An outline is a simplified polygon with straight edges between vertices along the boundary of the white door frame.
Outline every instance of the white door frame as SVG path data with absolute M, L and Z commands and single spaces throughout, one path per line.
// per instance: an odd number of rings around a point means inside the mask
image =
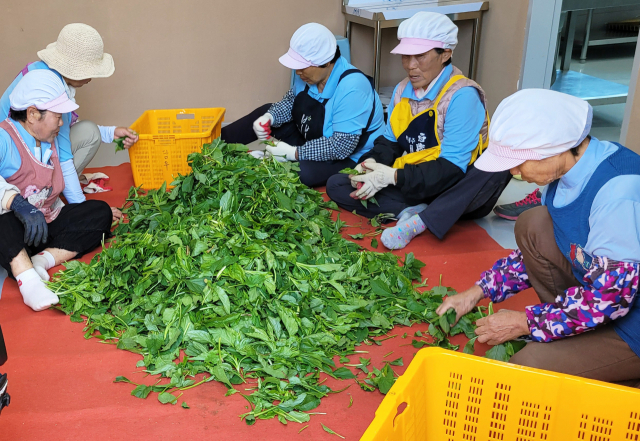
M 621 129 L 620 142 L 623 146 L 627 144 L 628 131 L 631 121 L 632 107 L 636 93 L 640 93 L 638 86 L 640 82 L 640 44 L 637 44 L 631 76 L 624 117 Z M 637 140 L 635 144 L 638 144 Z
M 550 89 L 555 57 L 562 5 L 562 0 L 529 0 L 527 23 L 525 30 L 525 44 L 521 66 L 520 77 L 518 83 L 518 89 L 533 88 L 539 88 Z

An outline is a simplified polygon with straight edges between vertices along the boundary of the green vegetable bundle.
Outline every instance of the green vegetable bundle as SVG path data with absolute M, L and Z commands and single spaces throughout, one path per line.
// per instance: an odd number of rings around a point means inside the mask
M 85 336 L 98 338 L 143 356 L 137 366 L 169 380 L 153 386 L 138 385 L 131 394 L 142 399 L 155 391 L 162 403 L 177 404 L 176 392 L 213 380 L 226 384 L 230 394 L 240 393 L 250 402 L 250 411 L 242 416 L 246 422 L 277 417 L 284 423 L 309 421 L 309 411 L 320 405 L 320 399 L 335 391 L 318 382 L 321 371 L 337 378 L 352 378 L 344 367 L 336 369 L 333 358 L 354 354 L 355 345 L 383 334 L 397 324 L 409 325 L 417 321 L 432 321 L 439 330 L 444 323 L 434 313 L 444 293 L 418 292 L 422 264 L 409 253 L 400 266 L 397 256 L 363 251 L 358 245 L 340 237 L 341 222 L 332 221 L 329 210 L 337 207 L 331 202 L 325 202 L 319 193 L 300 184 L 295 163 L 257 160 L 246 153 L 246 146 L 230 145 L 218 140 L 189 157 L 193 172 L 176 180 L 170 193 L 164 188 L 142 195 L 136 188 L 130 191 L 125 212 L 130 222 L 118 225 L 113 242 L 88 264 L 72 260 L 50 285 L 61 298 L 61 309 L 75 321 L 86 321 Z M 375 369 L 367 382 L 387 391 L 396 379 L 387 364 L 382 370 Z M 199 383 L 195 381 L 198 374 L 205 374 Z M 116 381 L 133 383 L 121 376 Z M 467 322 L 463 331 L 470 335 Z

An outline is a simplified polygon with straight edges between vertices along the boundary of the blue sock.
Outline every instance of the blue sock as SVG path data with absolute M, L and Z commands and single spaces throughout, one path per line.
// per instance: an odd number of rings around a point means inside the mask
M 415 237 L 427 229 L 419 215 L 415 215 L 406 220 L 397 223 L 395 227 L 388 228 L 382 232 L 381 239 L 382 243 L 389 249 L 394 250 L 404 248 Z

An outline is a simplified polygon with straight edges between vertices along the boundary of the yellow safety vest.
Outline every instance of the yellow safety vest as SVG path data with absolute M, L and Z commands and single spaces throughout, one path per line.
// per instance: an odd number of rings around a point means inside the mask
M 405 97 L 395 106 L 390 119 L 391 128 L 396 138 L 407 154 L 395 160 L 393 168 L 402 169 L 408 164 L 418 164 L 437 159 L 441 152 L 441 141 L 438 132 L 438 105 L 445 94 L 457 81 L 467 78 L 462 75 L 457 75 L 450 78 L 433 102 L 432 106 L 413 116 L 409 99 Z M 477 148 L 473 152 L 469 164 L 473 163 L 488 146 L 488 135 L 485 140 L 480 132 Z M 487 112 L 487 122 L 489 122 L 489 117 Z

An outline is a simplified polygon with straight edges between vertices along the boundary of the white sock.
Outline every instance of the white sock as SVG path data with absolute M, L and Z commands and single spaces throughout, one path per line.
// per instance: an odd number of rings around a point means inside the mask
M 33 256 L 31 259 L 34 268 L 40 277 L 44 281 L 49 281 L 50 277 L 47 271 L 51 268 L 55 266 L 55 259 L 52 254 L 47 251 L 45 251 Z
M 35 311 L 41 311 L 60 302 L 58 296 L 48 289 L 38 273 L 32 268 L 16 276 L 20 291 L 23 297 L 24 303 L 30 307 Z

